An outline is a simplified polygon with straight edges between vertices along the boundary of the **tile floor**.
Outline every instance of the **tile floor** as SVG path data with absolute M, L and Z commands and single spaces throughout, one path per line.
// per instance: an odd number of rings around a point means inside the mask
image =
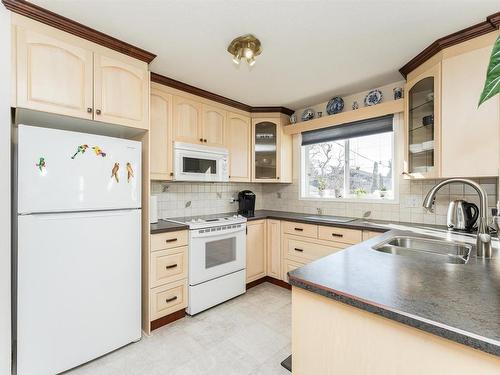
M 156 330 L 150 336 L 67 373 L 71 375 L 204 375 L 292 375 L 279 365 L 291 352 L 291 296 L 290 291 L 269 283 L 263 283 L 249 290 L 246 294 L 192 317 L 188 317 Z

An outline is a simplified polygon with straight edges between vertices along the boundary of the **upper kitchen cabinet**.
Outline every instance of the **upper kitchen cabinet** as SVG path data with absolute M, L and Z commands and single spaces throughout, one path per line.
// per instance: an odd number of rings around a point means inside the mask
M 110 51 L 105 55 L 94 53 L 94 92 L 95 120 L 123 125 L 138 128 L 148 129 L 149 118 L 148 114 L 149 92 L 149 72 L 146 70 L 123 61 L 132 59 L 126 58 L 115 52 Z
M 89 119 L 93 119 L 93 53 L 72 37 L 68 37 L 62 32 L 59 39 L 35 31 L 17 27 L 16 55 L 17 63 L 17 106 L 36 110 Z
M 292 176 L 292 141 L 291 136 L 283 133 L 282 123 L 285 122 L 280 118 L 254 118 L 252 121 L 252 146 L 253 151 L 252 170 L 252 181 L 259 182 L 291 182 Z
M 177 96 L 173 96 L 173 136 L 175 141 L 191 143 L 203 143 L 203 139 L 201 127 L 202 121 L 202 104 L 197 101 Z
M 441 69 L 440 64 L 436 65 L 407 83 L 406 88 L 406 110 L 405 125 L 407 141 L 405 168 L 405 174 L 417 178 L 433 178 L 439 176 L 440 158 L 439 142 L 440 126 L 440 117 L 439 113 L 440 105 L 440 84 L 441 80 L 440 73 Z
M 150 171 L 151 179 L 158 180 L 171 180 L 173 177 L 173 164 L 172 121 L 172 95 L 163 91 L 160 85 L 152 84 L 150 102 Z
M 205 145 L 216 147 L 224 147 L 224 136 L 226 117 L 226 112 L 218 108 L 203 104 L 202 107 L 202 111 L 203 115 L 202 120 L 202 138 Z
M 442 60 L 442 112 L 441 117 L 442 160 L 441 177 L 474 177 L 495 176 L 499 173 L 500 138 L 499 95 L 495 96 L 478 107 L 479 98 L 484 86 L 487 68 L 491 52 L 491 46 L 486 46 Z
M 500 133 L 499 97 L 495 96 L 478 107 L 479 98 L 484 86 L 487 68 L 492 48 L 498 32 L 493 32 L 445 49 L 409 74 L 405 92 L 406 155 L 404 175 L 410 178 L 490 177 L 499 175 Z
M 25 18 L 13 16 L 13 32 L 15 36 L 13 77 L 16 92 L 13 106 L 115 124 L 141 129 L 149 129 L 149 77 L 148 64 L 144 62 L 117 52 L 62 31 Z
M 251 121 L 249 117 L 230 112 L 227 112 L 227 121 L 225 135 L 225 146 L 229 151 L 229 175 L 230 181 L 239 182 L 247 182 L 251 181 L 251 132 Z

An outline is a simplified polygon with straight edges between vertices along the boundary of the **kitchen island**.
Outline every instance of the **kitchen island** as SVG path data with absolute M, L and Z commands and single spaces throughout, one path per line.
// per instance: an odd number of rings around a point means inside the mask
M 394 235 L 409 235 L 457 241 L 474 245 L 474 236 L 454 234 L 435 230 L 408 227 L 390 231 L 380 236 L 318 260 L 289 273 L 289 278 L 292 285 L 292 345 L 294 374 L 432 374 L 455 373 L 500 374 L 500 265 L 498 241 L 494 240 L 494 259 L 476 259 L 474 251 L 466 264 L 453 264 L 442 262 L 426 262 L 421 259 L 384 253 L 372 249 L 375 245 Z

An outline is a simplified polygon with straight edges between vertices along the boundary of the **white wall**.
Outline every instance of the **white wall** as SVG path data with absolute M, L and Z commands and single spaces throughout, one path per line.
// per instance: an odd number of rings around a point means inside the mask
M 10 204 L 11 200 L 10 181 L 10 68 L 10 44 L 11 40 L 10 29 L 10 13 L 4 7 L 0 5 L 0 52 L 0 97 L 0 375 L 10 374 L 11 357 L 10 310 L 11 312 L 10 299 L 10 253 L 11 249 L 10 242 Z

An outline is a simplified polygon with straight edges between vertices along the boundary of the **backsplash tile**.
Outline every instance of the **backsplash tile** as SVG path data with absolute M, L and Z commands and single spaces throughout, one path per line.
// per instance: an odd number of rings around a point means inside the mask
M 256 195 L 256 209 L 262 209 L 262 188 L 261 184 L 238 183 L 201 183 L 169 182 L 153 181 L 151 184 L 151 194 L 158 196 L 158 218 L 162 219 L 176 217 L 202 215 L 231 212 L 236 212 L 238 208 L 238 202 L 230 203 L 231 198 L 237 199 L 238 192 L 242 190 L 252 190 Z

